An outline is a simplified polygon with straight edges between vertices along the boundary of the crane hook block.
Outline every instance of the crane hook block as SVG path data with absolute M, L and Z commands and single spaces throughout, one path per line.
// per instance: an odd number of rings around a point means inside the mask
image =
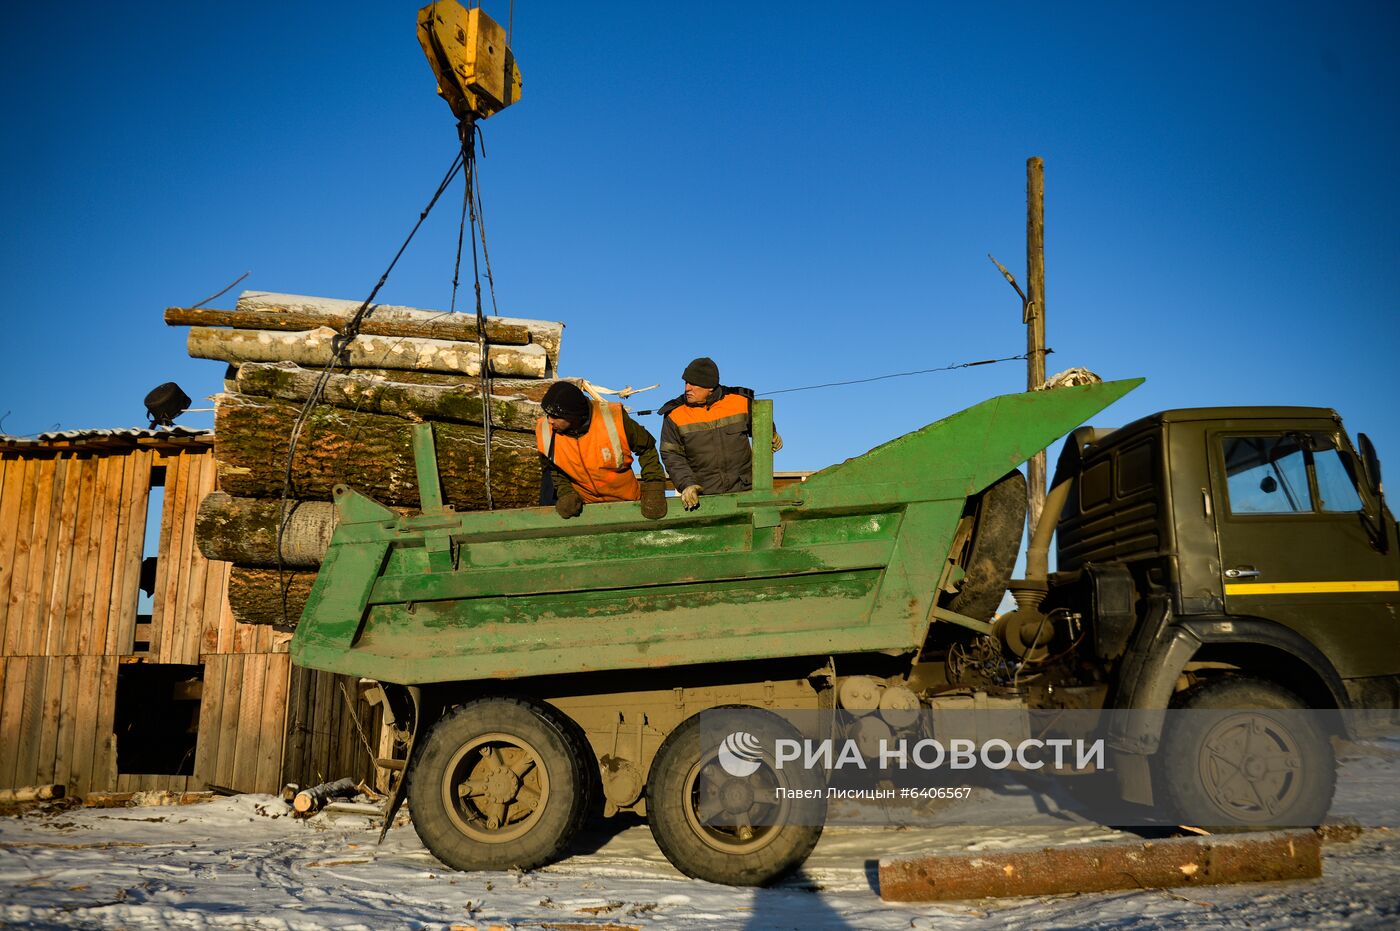
M 456 0 L 438 0 L 419 9 L 417 24 L 418 38 L 437 80 L 439 95 L 445 99 L 459 120 L 468 121 L 486 118 L 517 101 L 521 92 L 521 76 L 512 51 L 508 46 L 506 31 L 479 8 L 466 9 Z

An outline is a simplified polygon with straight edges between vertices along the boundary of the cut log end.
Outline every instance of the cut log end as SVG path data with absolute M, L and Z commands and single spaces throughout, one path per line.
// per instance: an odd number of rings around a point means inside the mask
M 356 782 L 348 777 L 332 782 L 324 783 L 301 791 L 296 794 L 292 803 L 294 810 L 300 814 L 306 814 L 319 810 L 332 800 L 338 798 L 353 798 L 359 791 Z

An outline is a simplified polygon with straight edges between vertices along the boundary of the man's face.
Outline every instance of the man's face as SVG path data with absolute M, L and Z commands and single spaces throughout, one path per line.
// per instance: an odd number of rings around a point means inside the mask
M 552 415 L 548 415 L 548 422 L 551 429 L 556 432 L 566 432 L 570 430 L 573 425 L 571 421 L 565 418 Z
M 686 382 L 684 386 L 686 403 L 692 405 L 701 405 L 705 403 L 714 389 L 706 387 L 699 386 Z

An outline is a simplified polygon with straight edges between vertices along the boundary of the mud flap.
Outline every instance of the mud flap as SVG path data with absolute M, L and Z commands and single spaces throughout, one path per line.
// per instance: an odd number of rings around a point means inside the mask
M 415 749 L 416 739 L 422 724 L 422 689 L 416 686 L 408 686 L 404 688 L 412 703 L 412 718 L 410 724 L 404 768 L 391 796 L 386 802 L 381 829 L 376 844 L 382 844 L 397 813 L 405 801 L 410 771 L 415 759 Z

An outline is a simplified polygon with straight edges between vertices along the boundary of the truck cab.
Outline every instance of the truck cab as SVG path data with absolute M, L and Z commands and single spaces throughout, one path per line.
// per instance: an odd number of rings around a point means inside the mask
M 1400 551 L 1395 520 L 1384 503 L 1376 457 L 1358 453 L 1332 409 L 1289 407 L 1224 407 L 1164 411 L 1109 432 L 1081 428 L 1066 445 L 1057 476 L 1073 481 L 1057 530 L 1058 582 L 1069 582 L 1093 567 L 1119 566 L 1130 576 L 1136 595 L 1160 592 L 1168 599 L 1174 625 L 1191 631 L 1202 643 L 1190 658 L 1199 668 L 1214 660 L 1271 675 L 1314 707 L 1400 707 Z M 1119 695 L 1130 707 L 1147 699 L 1143 688 L 1119 683 Z M 1179 681 L 1179 672 L 1168 663 L 1152 678 Z M 1362 434 L 1361 448 L 1372 449 Z
M 1048 581 L 1047 607 L 1083 619 L 1090 636 L 1078 657 L 1080 670 L 1092 668 L 1106 709 L 1154 712 L 1177 709 L 1215 714 L 1123 714 L 1112 717 L 1108 736 L 1121 798 L 1173 812 L 1181 823 L 1208 825 L 1315 825 L 1326 815 L 1336 785 L 1332 739 L 1392 726 L 1400 708 L 1400 548 L 1396 522 L 1385 504 L 1374 447 L 1362 433 L 1354 446 L 1334 410 L 1291 407 L 1223 407 L 1163 411 L 1112 431 L 1081 426 L 1065 444 L 1054 483 L 1065 499 L 1056 527 L 1058 566 Z M 1381 714 L 1345 715 L 1314 710 L 1380 709 Z M 1267 752 L 1253 750 L 1244 732 L 1259 735 Z

